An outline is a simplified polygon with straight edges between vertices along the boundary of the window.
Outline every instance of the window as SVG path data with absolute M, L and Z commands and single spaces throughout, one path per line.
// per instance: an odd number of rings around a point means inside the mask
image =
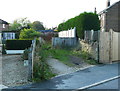
M 5 24 L 3 24 L 3 28 L 5 28 Z

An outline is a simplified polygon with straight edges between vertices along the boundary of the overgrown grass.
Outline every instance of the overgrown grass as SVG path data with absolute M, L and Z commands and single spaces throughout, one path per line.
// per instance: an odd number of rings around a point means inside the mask
M 52 57 L 59 60 L 60 61 L 67 65 L 71 66 L 72 65 L 69 61 L 69 55 L 71 55 L 71 51 L 66 49 L 58 48 L 52 48 L 51 44 L 47 43 L 48 44 L 44 44 L 41 46 L 42 50 L 40 51 L 40 55 L 43 57 L 47 58 L 51 56 Z
M 48 57 L 48 53 L 46 48 L 48 48 L 48 46 L 45 47 L 45 44 L 44 46 L 40 46 L 39 42 L 38 44 L 37 42 L 36 54 L 34 64 L 33 68 L 34 66 L 33 71 L 33 79 L 32 80 L 36 82 L 38 82 L 49 79 L 55 76 L 55 75 L 57 75 L 52 73 L 50 68 L 48 64 L 46 62 L 46 58 Z
M 73 55 L 83 58 L 85 62 L 89 64 L 94 65 L 98 64 L 96 60 L 93 59 L 89 53 L 82 51 L 77 51 L 75 50 L 71 53 L 73 53 Z
M 59 48 L 61 49 L 57 48 L 59 49 L 53 49 L 49 50 L 51 51 L 51 56 L 54 58 L 59 60 L 65 64 L 69 66 L 73 66 L 72 65 L 69 61 L 69 55 L 71 55 L 71 51 L 69 50 L 63 49 Z
M 84 59 L 84 61 L 88 63 L 88 64 L 92 64 L 93 65 L 97 64 L 97 62 L 91 58 L 91 55 L 89 53 L 80 51 L 80 50 L 78 51 L 74 49 L 61 48 L 57 47 L 59 48 L 52 48 L 51 44 L 49 43 L 47 43 L 40 45 L 38 41 L 37 43 L 38 47 L 35 49 L 37 49 L 36 52 L 37 56 L 36 54 L 37 59 L 34 63 L 34 79 L 32 80 L 37 81 L 41 81 L 46 79 L 50 79 L 52 77 L 56 75 L 52 73 L 50 69 L 48 64 L 46 62 L 46 58 L 50 57 L 51 56 L 53 58 L 57 59 L 65 64 L 69 66 L 73 66 L 74 64 L 73 65 L 70 61 L 69 63 L 70 57 L 69 57 L 70 55 L 80 57 Z

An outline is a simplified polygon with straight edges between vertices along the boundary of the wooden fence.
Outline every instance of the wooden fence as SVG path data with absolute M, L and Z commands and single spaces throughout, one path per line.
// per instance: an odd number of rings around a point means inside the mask
M 75 38 L 76 36 L 76 30 L 75 26 L 72 30 L 72 28 L 69 30 L 64 30 L 58 33 L 58 37 L 60 37 L 67 38 L 65 37 L 70 38 Z
M 119 49 L 120 45 L 120 33 L 116 32 L 115 32 L 111 30 L 110 32 L 100 32 L 99 47 L 99 62 L 104 63 L 111 63 L 111 62 L 120 60 L 120 47 Z
M 111 62 L 120 60 L 120 34 L 119 32 L 115 32 L 112 30 L 110 30 L 110 32 L 94 31 L 85 31 L 84 36 L 85 43 L 82 43 L 83 49 L 84 50 L 93 48 L 91 49 L 95 49 L 94 48 L 91 44 L 94 44 L 95 40 L 96 41 L 98 45 L 98 49 L 96 45 L 96 47 L 98 50 L 98 55 L 99 53 L 98 57 L 96 54 L 96 57 L 94 55 L 93 57 L 98 59 L 99 59 L 99 62 L 102 63 L 111 63 Z M 89 46 L 86 46 L 87 45 Z
M 63 46 L 68 46 L 73 47 L 77 45 L 77 38 L 64 38 L 60 37 L 62 38 L 58 37 L 53 37 L 52 40 L 52 45 L 53 47 L 60 46 L 60 47 Z
M 35 38 L 32 42 L 31 47 L 29 49 L 30 51 L 28 55 L 29 68 L 28 70 L 29 70 L 28 74 L 28 78 L 30 81 L 33 77 L 33 70 L 34 60 L 35 50 L 36 44 L 36 40 Z
M 98 41 L 99 39 L 99 35 L 100 31 L 88 30 L 89 31 L 85 31 L 84 34 L 84 40 L 87 41 Z

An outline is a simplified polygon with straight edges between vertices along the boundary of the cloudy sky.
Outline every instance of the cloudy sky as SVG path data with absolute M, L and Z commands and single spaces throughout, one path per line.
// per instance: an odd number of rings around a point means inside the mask
M 48 28 L 54 27 L 58 25 L 60 23 L 68 19 L 76 16 L 85 11 L 89 12 L 93 12 L 95 7 L 97 8 L 97 12 L 99 13 L 101 11 L 106 8 L 106 1 L 108 0 L 1 0 L 0 3 L 0 19 L 2 19 L 10 23 L 14 21 L 13 20 L 20 18 L 26 17 L 32 22 L 37 20 L 43 22 L 44 26 L 46 26 Z M 112 4 L 120 0 L 110 0 Z

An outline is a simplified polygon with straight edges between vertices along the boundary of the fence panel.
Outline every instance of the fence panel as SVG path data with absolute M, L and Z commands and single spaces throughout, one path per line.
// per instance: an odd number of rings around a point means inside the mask
M 99 36 L 98 36 L 100 31 L 96 31 L 90 30 L 89 31 L 85 31 L 84 34 L 84 40 L 87 41 L 98 41 L 99 40 Z
M 100 52 L 99 50 L 99 57 L 100 57 L 99 61 L 102 63 L 110 63 L 111 62 L 120 60 L 120 55 L 119 57 L 120 53 L 120 47 L 119 49 L 120 43 L 120 33 L 112 31 L 108 32 L 100 32 L 100 36 L 99 47 Z
M 69 38 L 67 37 L 72 38 L 76 37 L 76 28 L 72 28 L 74 29 L 66 30 L 62 31 L 58 33 L 58 37 L 61 37 L 66 38 L 64 37 Z
M 52 40 L 52 46 L 55 46 L 53 47 L 58 46 L 75 46 L 77 43 L 77 38 L 63 38 L 57 37 L 53 37 Z
M 100 36 L 99 47 L 99 62 L 104 63 L 108 63 L 110 60 L 110 41 L 109 37 L 110 37 L 109 33 L 105 32 L 100 32 Z
M 115 61 L 120 60 L 119 53 L 120 52 L 119 47 L 120 43 L 119 45 L 120 41 L 120 38 L 119 40 L 120 33 L 116 32 L 111 32 L 111 61 Z

